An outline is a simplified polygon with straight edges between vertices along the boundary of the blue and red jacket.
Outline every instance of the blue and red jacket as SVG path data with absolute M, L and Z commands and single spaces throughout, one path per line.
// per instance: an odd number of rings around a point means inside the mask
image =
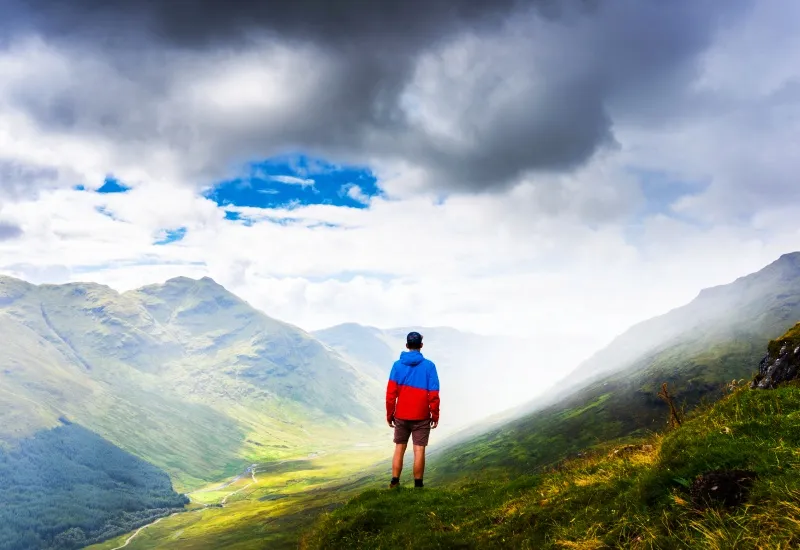
M 387 419 L 418 420 L 430 419 L 437 422 L 439 418 L 439 381 L 437 371 L 434 363 L 424 357 L 419 350 L 403 351 L 392 367 L 386 391 L 386 405 Z

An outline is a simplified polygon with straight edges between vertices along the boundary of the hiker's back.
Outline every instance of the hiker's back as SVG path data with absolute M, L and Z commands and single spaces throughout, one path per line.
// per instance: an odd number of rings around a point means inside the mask
M 421 352 L 416 350 L 402 352 L 400 358 L 393 364 L 389 383 L 396 385 L 397 399 L 395 418 L 410 420 L 418 420 L 432 418 L 435 412 L 431 409 L 431 394 L 435 392 L 438 403 L 439 382 L 435 364 L 423 356 Z M 438 408 L 435 413 L 438 418 Z

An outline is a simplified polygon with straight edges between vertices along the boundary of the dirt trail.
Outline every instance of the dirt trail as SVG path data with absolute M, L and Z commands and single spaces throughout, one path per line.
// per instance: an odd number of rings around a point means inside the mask
M 255 464 L 248 469 L 249 473 L 250 472 L 252 480 L 251 482 L 237 490 L 226 495 L 220 503 L 224 507 L 228 499 L 232 496 L 246 489 L 256 483 L 257 483 L 257 479 L 255 476 L 256 471 Z
M 236 477 L 231 481 L 223 485 L 216 489 L 209 490 L 218 490 L 229 486 L 246 476 L 249 472 L 252 481 L 243 487 L 226 495 L 220 503 L 223 508 L 228 498 L 244 490 L 258 482 L 255 474 L 257 465 L 253 464 L 242 474 Z M 120 550 L 126 547 L 144 530 L 155 525 L 166 518 L 188 512 L 177 512 L 160 518 L 139 528 L 128 537 L 123 544 L 110 550 Z M 193 511 L 194 512 L 204 510 L 209 506 L 203 503 L 203 507 Z
M 140 534 L 144 530 L 158 523 L 167 517 L 171 517 L 178 514 L 183 512 L 178 512 L 162 517 L 158 519 L 151 523 L 145 525 L 136 530 L 133 534 L 126 539 L 125 543 L 120 546 L 114 548 L 111 550 L 119 550 L 128 546 L 134 538 Z

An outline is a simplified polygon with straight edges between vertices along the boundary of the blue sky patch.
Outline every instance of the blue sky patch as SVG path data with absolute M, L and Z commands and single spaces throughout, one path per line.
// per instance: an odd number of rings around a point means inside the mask
M 187 231 L 187 227 L 180 227 L 180 228 L 168 230 L 164 230 L 161 234 L 160 238 L 153 243 L 155 245 L 165 245 L 176 242 L 181 241 L 185 236 Z
M 673 206 L 678 200 L 686 196 L 699 195 L 709 188 L 710 182 L 704 181 L 689 181 L 680 179 L 664 171 L 660 171 L 635 168 L 629 168 L 628 172 L 636 178 L 644 198 L 644 203 L 633 214 L 632 218 L 624 230 L 626 241 L 638 247 L 642 242 L 641 233 L 646 219 L 656 215 L 663 215 L 704 231 L 710 228 L 710 224 L 673 210 Z
M 131 188 L 126 186 L 114 178 L 109 176 L 104 180 L 104 184 L 98 189 L 97 188 L 97 193 L 107 194 L 114 193 L 123 193 L 130 190 Z
M 238 222 L 242 225 L 247 226 L 251 226 L 256 222 L 251 218 L 243 215 L 239 212 L 234 210 L 225 210 L 225 219 L 228 220 Z
M 671 216 L 677 216 L 671 208 L 681 197 L 700 194 L 708 188 L 710 182 L 687 181 L 679 179 L 666 172 L 651 170 L 632 168 L 627 171 L 635 176 L 644 197 L 645 201 L 642 207 L 637 213 L 637 217 L 645 217 L 657 214 L 663 214 Z
M 217 183 L 202 195 L 223 207 L 292 208 L 305 205 L 320 204 L 356 208 L 366 208 L 370 199 L 382 193 L 372 172 L 367 167 L 337 165 L 324 160 L 301 155 L 290 155 L 249 163 L 245 168 L 241 177 Z M 231 210 L 226 210 L 226 219 L 241 219 L 232 217 Z

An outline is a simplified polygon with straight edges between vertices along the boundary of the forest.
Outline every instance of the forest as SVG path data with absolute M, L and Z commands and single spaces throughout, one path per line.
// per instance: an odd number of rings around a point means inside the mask
M 44 430 L 10 448 L 0 450 L 0 550 L 72 550 L 128 532 L 157 518 L 182 509 L 189 499 L 175 492 L 166 473 L 121 449 L 84 427 L 62 420 L 62 425 L 50 430 Z

